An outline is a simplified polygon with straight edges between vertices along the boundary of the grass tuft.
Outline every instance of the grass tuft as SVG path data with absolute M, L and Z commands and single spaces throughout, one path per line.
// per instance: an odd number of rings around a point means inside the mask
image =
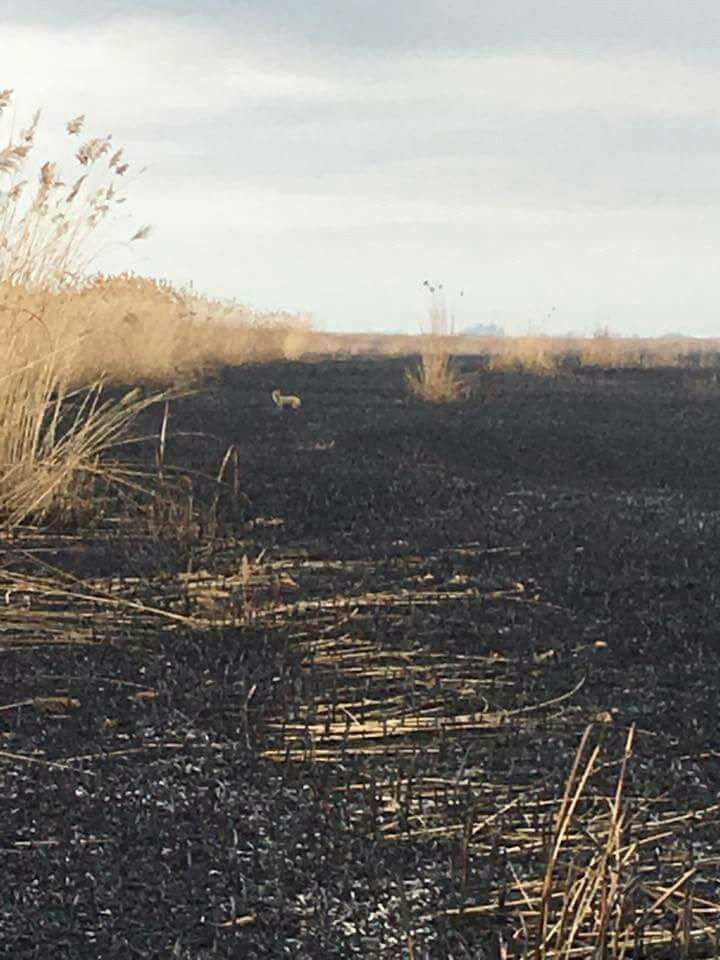
M 466 395 L 466 385 L 454 369 L 451 358 L 451 349 L 454 339 L 454 321 L 448 315 L 447 302 L 442 285 L 433 288 L 427 280 L 423 285 L 427 290 L 430 297 L 429 313 L 430 317 L 429 330 L 420 337 L 420 362 L 417 367 L 405 371 L 405 382 L 410 393 L 421 400 L 433 403 L 455 403 Z

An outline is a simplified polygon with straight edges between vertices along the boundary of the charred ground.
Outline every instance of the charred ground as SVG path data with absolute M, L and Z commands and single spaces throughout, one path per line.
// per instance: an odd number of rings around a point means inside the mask
M 629 727 L 637 730 L 624 793 L 633 806 L 638 916 L 689 869 L 698 902 L 717 903 L 719 737 L 720 391 L 682 370 L 583 371 L 555 379 L 483 372 L 474 360 L 463 361 L 479 388 L 468 402 L 438 408 L 406 399 L 402 360 L 354 360 L 262 365 L 222 371 L 199 393 L 171 404 L 160 494 L 135 502 L 129 521 L 116 501 L 95 529 L 25 530 L 1 543 L 5 602 L 0 619 L 0 816 L 3 866 L 0 953 L 7 956 L 110 957 L 474 957 L 519 956 L 523 918 L 529 926 L 554 818 L 582 731 L 592 721 L 605 753 L 581 806 L 588 835 L 607 809 Z M 685 885 L 658 907 L 629 956 L 713 956 L 715 912 L 693 908 Z M 302 410 L 277 413 L 269 398 L 274 386 L 302 396 Z M 139 465 L 154 469 L 157 439 L 128 449 Z M 153 410 L 142 430 L 157 435 L 162 411 Z M 211 482 L 231 446 L 220 486 Z M 580 837 L 577 863 L 588 853 Z

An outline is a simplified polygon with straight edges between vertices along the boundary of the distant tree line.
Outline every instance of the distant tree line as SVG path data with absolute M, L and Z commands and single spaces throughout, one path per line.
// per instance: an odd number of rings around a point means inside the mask
M 501 337 L 505 336 L 504 328 L 494 323 L 478 323 L 463 329 L 463 334 L 467 336 L 484 336 Z

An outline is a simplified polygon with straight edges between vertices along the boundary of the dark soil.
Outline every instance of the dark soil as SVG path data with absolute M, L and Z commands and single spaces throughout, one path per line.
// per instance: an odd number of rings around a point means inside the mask
M 474 399 L 440 409 L 406 399 L 403 360 L 324 361 L 226 369 L 200 393 L 171 404 L 162 480 L 153 480 L 154 497 L 112 503 L 93 529 L 24 530 L 0 542 L 0 864 L 0 955 L 17 958 L 179 957 L 436 958 L 522 956 L 516 878 L 541 878 L 555 811 L 583 731 L 590 722 L 603 753 L 580 811 L 589 825 L 608 810 L 629 728 L 636 732 L 624 790 L 637 830 L 650 859 L 636 867 L 649 903 L 690 867 L 696 896 L 718 903 L 720 754 L 720 392 L 690 390 L 684 370 L 584 371 L 555 379 L 483 373 Z M 682 945 L 683 887 L 652 922 L 668 935 L 657 951 L 636 944 L 628 956 L 715 956 L 711 919 L 696 920 L 695 954 Z M 303 397 L 300 411 L 276 412 L 269 393 L 276 386 Z M 127 450 L 139 464 L 155 471 L 156 439 Z M 162 410 L 153 408 L 139 433 L 158 433 Z

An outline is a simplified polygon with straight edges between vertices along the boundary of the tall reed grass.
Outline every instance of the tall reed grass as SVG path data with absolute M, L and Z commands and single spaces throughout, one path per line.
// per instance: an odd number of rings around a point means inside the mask
M 74 175 L 66 179 L 55 162 L 33 164 L 40 113 L 36 112 L 27 128 L 10 132 L 0 152 L 0 341 L 4 346 L 0 356 L 0 521 L 10 525 L 63 512 L 99 472 L 101 456 L 124 435 L 137 415 L 150 403 L 166 395 L 118 403 L 103 399 L 103 383 L 185 382 L 213 365 L 300 355 L 307 346 L 311 326 L 309 318 L 282 313 L 264 314 L 237 303 L 210 300 L 160 281 L 126 274 L 112 277 L 90 272 L 95 257 L 107 240 L 103 231 L 115 222 L 114 214 L 126 200 L 122 185 L 129 166 L 121 149 L 113 149 L 110 136 L 80 139 L 86 119 L 78 115 L 66 124 L 67 137 L 77 140 Z M 0 120 L 11 105 L 11 90 L 0 91 Z M 147 238 L 150 228 L 142 225 L 128 237 L 131 244 Z

